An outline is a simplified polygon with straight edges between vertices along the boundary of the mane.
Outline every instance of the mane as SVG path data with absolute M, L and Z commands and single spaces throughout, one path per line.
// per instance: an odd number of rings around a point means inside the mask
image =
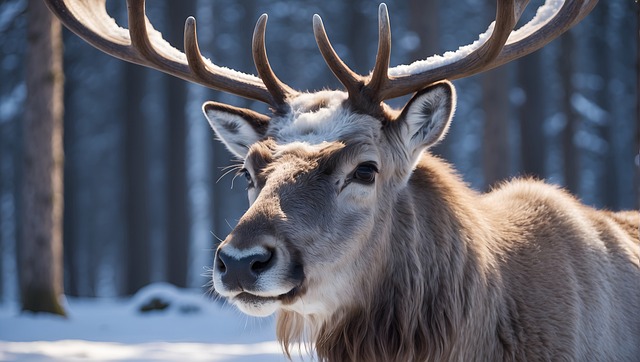
M 494 300 L 484 296 L 496 290 L 487 281 L 483 265 L 486 256 L 478 254 L 477 250 L 468 247 L 465 230 L 474 228 L 473 235 L 479 235 L 472 213 L 461 219 L 459 209 L 454 210 L 451 206 L 466 201 L 453 199 L 470 197 L 470 191 L 444 163 L 428 156 L 432 160 L 420 164 L 409 186 L 421 191 L 418 195 L 432 195 L 423 199 L 412 199 L 409 192 L 401 193 L 393 205 L 394 210 L 392 224 L 387 229 L 387 236 L 374 247 L 387 256 L 383 265 L 376 265 L 376 275 L 369 275 L 355 284 L 362 285 L 362 295 L 356 304 L 344 307 L 323 320 L 283 310 L 279 314 L 277 324 L 277 336 L 286 354 L 290 357 L 290 346 L 295 343 L 315 342 L 315 350 L 320 361 L 377 361 L 444 360 L 463 355 L 462 351 L 451 350 L 465 332 L 455 326 L 470 325 L 470 320 L 486 329 L 495 331 L 499 322 L 488 317 L 490 306 L 482 303 Z M 417 218 L 423 208 L 440 211 L 426 220 Z M 442 178 L 455 179 L 453 184 Z

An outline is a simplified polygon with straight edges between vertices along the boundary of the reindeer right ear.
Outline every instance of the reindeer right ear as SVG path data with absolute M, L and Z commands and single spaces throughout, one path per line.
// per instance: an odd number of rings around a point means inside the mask
M 235 107 L 228 105 L 210 101 L 203 104 L 203 111 L 209 123 L 217 135 L 232 153 L 243 159 L 244 159 L 251 144 L 260 140 L 265 136 L 270 118 L 267 116 L 248 109 Z

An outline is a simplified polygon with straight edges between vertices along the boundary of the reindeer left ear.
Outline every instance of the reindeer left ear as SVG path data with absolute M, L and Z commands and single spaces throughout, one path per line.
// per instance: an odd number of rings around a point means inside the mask
M 232 153 L 243 159 L 245 158 L 250 145 L 262 139 L 266 134 L 270 118 L 267 116 L 248 109 L 240 108 L 215 102 L 206 102 L 203 106 L 204 113 L 214 131 Z
M 447 81 L 443 81 L 430 86 L 418 92 L 406 105 L 398 119 L 400 125 L 402 125 L 402 136 L 409 151 L 415 159 L 422 150 L 433 145 L 443 138 L 447 131 L 455 108 L 455 89 L 451 83 Z

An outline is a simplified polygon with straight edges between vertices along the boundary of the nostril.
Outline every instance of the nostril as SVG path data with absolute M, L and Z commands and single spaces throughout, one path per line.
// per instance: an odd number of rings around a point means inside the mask
M 269 250 L 264 254 L 256 255 L 255 259 L 252 260 L 250 264 L 251 271 L 255 273 L 260 273 L 264 271 L 270 267 L 274 258 L 273 257 L 273 253 Z
M 268 260 L 267 262 L 253 261 L 250 266 L 252 271 L 258 273 L 259 273 L 265 270 L 268 266 Z
M 227 268 L 224 262 L 220 256 L 218 252 L 216 255 L 216 259 L 215 266 L 218 272 L 223 273 L 225 273 Z

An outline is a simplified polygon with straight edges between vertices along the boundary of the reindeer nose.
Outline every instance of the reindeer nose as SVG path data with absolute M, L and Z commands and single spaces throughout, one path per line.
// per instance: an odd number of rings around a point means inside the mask
M 222 283 L 230 290 L 243 290 L 250 289 L 254 286 L 260 275 L 272 267 L 275 263 L 275 254 L 269 249 L 260 247 L 251 249 L 246 251 L 234 250 L 225 250 L 224 247 L 217 250 L 216 254 L 215 269 L 220 274 Z

